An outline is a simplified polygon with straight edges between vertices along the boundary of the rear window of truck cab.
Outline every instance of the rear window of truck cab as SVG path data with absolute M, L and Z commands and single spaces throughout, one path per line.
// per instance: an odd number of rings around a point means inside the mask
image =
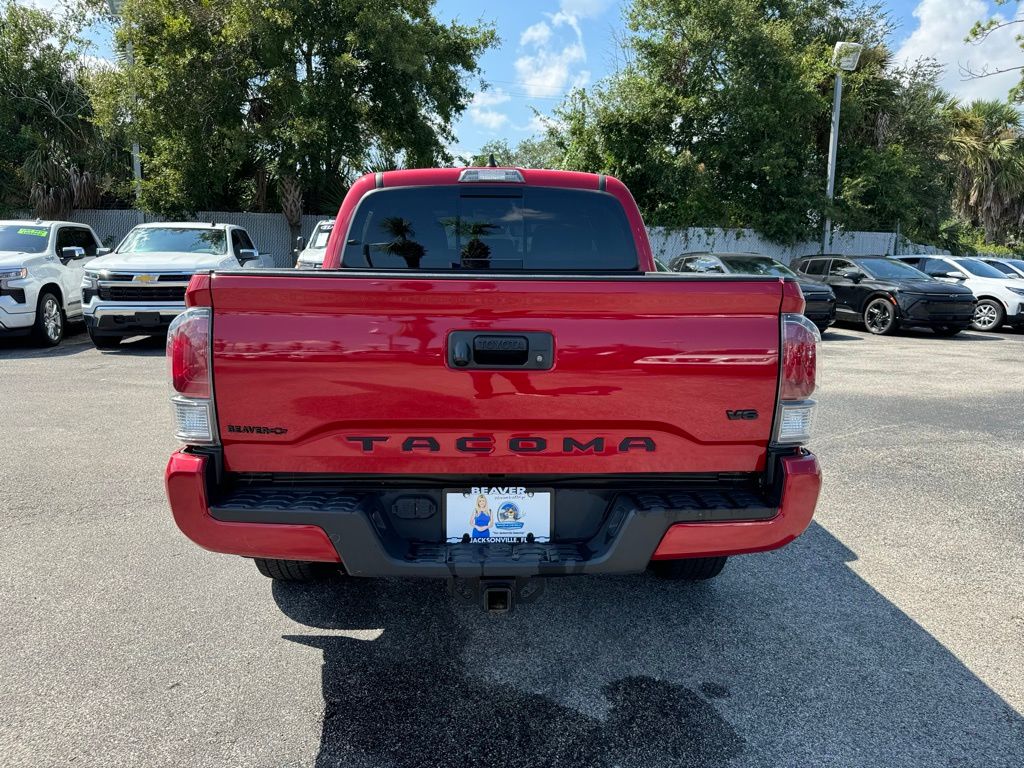
M 626 214 L 616 197 L 603 192 L 547 187 L 490 187 L 423 186 L 375 190 L 364 197 L 356 210 L 343 251 L 342 266 L 348 268 L 433 271 L 457 270 L 598 272 L 638 271 L 637 252 Z

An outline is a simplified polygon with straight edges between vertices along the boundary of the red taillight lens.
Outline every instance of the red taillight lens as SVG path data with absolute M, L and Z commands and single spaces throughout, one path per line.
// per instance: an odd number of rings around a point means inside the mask
M 820 342 L 820 333 L 815 325 L 801 314 L 784 314 L 782 322 L 782 368 L 779 399 L 783 401 L 806 400 L 814 391 L 816 386 L 818 350 Z
M 167 339 L 167 356 L 169 364 L 172 387 L 175 392 L 188 398 L 210 398 L 211 392 L 209 359 L 210 351 L 210 309 L 206 307 L 189 309 L 174 320 L 170 326 Z

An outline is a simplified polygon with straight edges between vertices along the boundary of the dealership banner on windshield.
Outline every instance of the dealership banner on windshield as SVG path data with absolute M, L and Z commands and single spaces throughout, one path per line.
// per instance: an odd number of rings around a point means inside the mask
M 520 487 L 479 486 L 465 489 L 449 489 L 445 491 L 446 538 L 449 543 L 468 542 L 485 544 L 498 542 L 509 543 L 547 542 L 550 538 L 551 524 L 551 490 L 536 490 Z

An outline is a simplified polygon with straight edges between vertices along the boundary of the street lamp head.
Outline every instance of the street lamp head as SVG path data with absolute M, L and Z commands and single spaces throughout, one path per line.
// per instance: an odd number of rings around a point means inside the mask
M 856 69 L 863 48 L 862 44 L 850 42 L 837 42 L 834 48 L 832 59 L 832 63 L 841 69 L 847 71 L 852 71 Z

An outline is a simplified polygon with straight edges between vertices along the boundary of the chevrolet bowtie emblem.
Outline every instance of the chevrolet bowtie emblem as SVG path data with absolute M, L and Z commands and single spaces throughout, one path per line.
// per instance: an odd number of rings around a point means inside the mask
M 158 281 L 158 275 L 150 274 L 140 274 L 133 277 L 133 282 L 138 282 L 147 283 L 154 282 Z

